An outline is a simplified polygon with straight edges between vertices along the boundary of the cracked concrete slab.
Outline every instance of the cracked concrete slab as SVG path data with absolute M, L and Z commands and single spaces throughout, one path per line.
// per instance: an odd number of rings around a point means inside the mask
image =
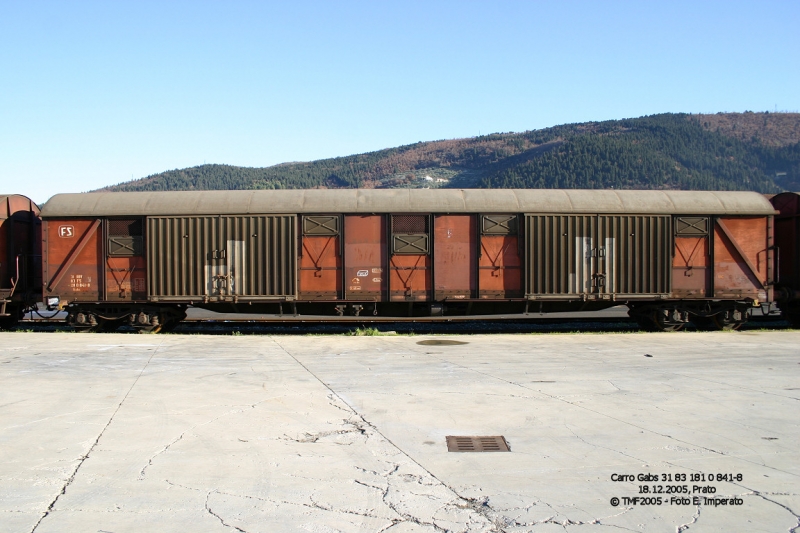
M 621 530 L 630 531 L 800 531 L 800 468 L 798 406 L 800 391 L 800 332 L 783 332 L 575 335 L 482 335 L 462 337 L 463 345 L 420 345 L 425 336 L 365 337 L 317 336 L 160 336 L 3 333 L 0 351 L 0 521 L 3 531 L 38 533 L 61 531 L 131 531 L 492 532 Z M 716 492 L 694 496 L 737 499 L 741 505 L 611 503 L 611 498 L 655 497 L 652 486 L 711 486 Z M 511 453 L 447 453 L 446 435 L 505 435 Z M 709 482 L 611 481 L 612 474 L 743 475 Z

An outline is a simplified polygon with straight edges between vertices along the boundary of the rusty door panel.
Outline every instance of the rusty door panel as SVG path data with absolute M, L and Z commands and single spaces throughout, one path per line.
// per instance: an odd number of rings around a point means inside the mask
M 143 235 L 143 218 L 139 217 L 121 219 L 113 218 L 104 221 L 105 249 L 105 292 L 107 301 L 116 301 L 145 300 L 147 296 L 146 287 L 146 264 L 144 256 Z
M 344 262 L 345 298 L 351 300 L 384 301 L 387 289 L 387 238 L 385 217 L 381 215 L 344 215 Z
M 703 298 L 711 295 L 711 267 L 708 236 L 676 236 L 672 268 L 672 287 L 674 296 L 680 298 Z
M 772 258 L 768 240 L 768 221 L 766 217 L 718 217 L 714 226 L 713 254 L 714 258 L 714 297 L 727 298 L 751 298 L 762 301 L 766 300 L 772 279 Z
M 144 255 L 128 257 L 108 257 L 105 264 L 106 278 L 106 300 L 113 301 L 145 300 L 147 295 L 146 288 L 146 264 Z
M 313 235 L 303 235 L 302 240 L 299 273 L 299 299 L 304 300 L 334 300 L 340 298 L 342 283 L 340 245 L 340 237 L 336 235 L 317 236 Z
M 100 219 L 52 219 L 43 222 L 44 283 L 46 296 L 59 296 L 62 300 L 77 301 L 95 301 L 102 300 L 104 296 L 102 292 L 104 288 L 103 271 L 104 258 L 103 245 L 103 235 Z
M 390 260 L 390 301 L 425 301 L 429 299 L 431 283 L 430 256 L 419 254 L 394 254 Z
M 457 299 L 468 299 L 474 297 L 476 290 L 476 266 L 477 261 L 476 244 L 476 217 L 472 215 L 441 215 L 434 217 L 434 299 L 443 300 L 448 298 Z
M 502 298 L 517 298 L 522 296 L 522 264 L 519 252 L 518 235 L 482 235 L 479 263 L 479 297 L 483 299 Z

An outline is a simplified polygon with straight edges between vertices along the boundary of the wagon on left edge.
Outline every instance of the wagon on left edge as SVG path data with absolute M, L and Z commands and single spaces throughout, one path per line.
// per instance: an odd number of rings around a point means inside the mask
M 8 329 L 15 326 L 23 316 L 25 311 L 35 305 L 41 298 L 41 224 L 39 207 L 30 199 L 20 194 L 0 195 L 0 329 Z

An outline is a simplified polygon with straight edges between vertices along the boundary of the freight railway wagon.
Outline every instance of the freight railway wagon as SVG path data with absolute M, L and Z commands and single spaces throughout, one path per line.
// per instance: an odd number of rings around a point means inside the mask
M 800 193 L 792 192 L 785 192 L 772 197 L 770 201 L 778 212 L 775 218 L 775 247 L 776 297 L 785 318 L 795 327 L 800 327 L 800 259 L 798 255 L 800 251 Z
M 43 208 L 43 283 L 45 299 L 68 310 L 68 323 L 83 330 L 112 329 L 126 323 L 145 331 L 167 330 L 184 318 L 187 305 L 227 312 L 358 315 L 367 320 L 372 316 L 429 316 L 591 310 L 627 303 L 633 316 L 647 329 L 677 330 L 691 320 L 703 327 L 734 328 L 744 323 L 751 307 L 771 302 L 773 273 L 772 228 L 774 209 L 762 194 L 740 192 L 551 190 L 297 190 L 289 191 L 243 191 L 62 194 L 54 196 Z
M 6 329 L 15 325 L 22 316 L 25 309 L 35 304 L 41 297 L 41 226 L 38 206 L 27 197 L 19 195 L 0 195 L 0 328 Z

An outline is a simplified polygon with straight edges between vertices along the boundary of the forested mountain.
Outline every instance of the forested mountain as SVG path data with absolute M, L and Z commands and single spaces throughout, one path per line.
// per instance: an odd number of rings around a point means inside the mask
M 207 165 L 165 172 L 103 189 L 116 191 L 311 188 L 481 187 L 486 188 L 582 188 L 748 190 L 775 192 L 786 189 L 800 190 L 800 113 L 759 113 L 745 112 L 708 115 L 664 114 L 631 119 L 565 125 L 519 133 L 501 133 L 464 139 L 424 142 L 362 154 L 310 162 L 289 163 L 263 168 L 253 168 L 224 165 Z

